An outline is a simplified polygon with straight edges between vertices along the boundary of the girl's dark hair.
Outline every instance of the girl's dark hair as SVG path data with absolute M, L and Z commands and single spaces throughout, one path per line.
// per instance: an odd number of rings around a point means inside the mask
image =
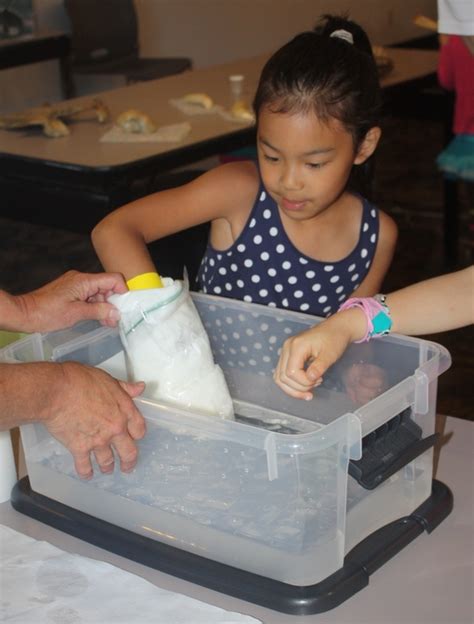
M 356 150 L 369 129 L 379 124 L 381 94 L 376 65 L 369 39 L 363 29 L 345 16 L 324 15 L 313 30 L 301 33 L 277 51 L 267 62 L 262 71 L 253 104 L 256 118 L 263 107 L 277 113 L 301 113 L 314 112 L 321 121 L 328 121 L 332 118 L 338 119 L 353 137 Z M 352 35 L 353 43 L 330 34 L 342 29 Z M 372 168 L 369 162 L 365 169 Z

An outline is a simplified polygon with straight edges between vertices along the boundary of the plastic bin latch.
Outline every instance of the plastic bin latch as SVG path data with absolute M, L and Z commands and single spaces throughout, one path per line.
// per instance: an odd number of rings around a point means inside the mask
M 362 454 L 362 429 L 360 420 L 358 416 L 353 413 L 348 413 L 348 434 L 349 458 L 353 460 L 357 460 L 361 458 Z
M 424 372 L 417 370 L 414 375 L 415 388 L 414 397 L 414 409 L 415 413 L 422 414 L 426 414 L 429 409 L 429 378 Z
M 423 439 L 423 429 L 412 419 L 413 409 L 410 406 L 364 437 L 362 443 L 362 457 L 358 460 L 350 460 L 348 472 L 364 488 L 370 490 L 375 488 L 433 446 L 438 438 L 439 434 L 434 434 Z
M 278 466 L 276 448 L 276 437 L 274 433 L 270 433 L 266 436 L 264 444 L 264 448 L 266 452 L 267 462 L 268 478 L 269 482 L 278 478 Z

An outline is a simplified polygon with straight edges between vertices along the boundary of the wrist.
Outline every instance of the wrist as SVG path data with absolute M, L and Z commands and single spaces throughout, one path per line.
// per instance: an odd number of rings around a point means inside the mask
M 13 303 L 17 316 L 18 321 L 15 323 L 19 331 L 30 333 L 42 331 L 41 322 L 41 314 L 37 304 L 37 301 L 33 293 L 26 293 L 21 295 L 17 295 L 13 297 Z
M 362 337 L 353 342 L 366 342 L 372 338 L 377 338 L 387 334 L 391 331 L 392 325 L 392 320 L 390 316 L 390 312 L 386 302 L 386 296 L 380 294 L 373 297 L 357 298 L 349 298 L 339 307 L 339 312 L 357 309 L 362 313 L 365 318 L 365 332 Z
M 46 392 L 41 392 L 37 402 L 36 415 L 35 419 L 47 427 L 64 411 L 64 406 L 62 403 L 62 397 L 66 394 L 69 383 L 67 368 L 73 362 L 66 362 L 62 363 L 54 362 L 39 362 L 40 371 L 37 378 L 41 380 L 47 390 Z
M 367 321 L 364 313 L 359 307 L 353 307 L 339 311 L 334 317 L 340 319 L 344 326 L 344 333 L 347 337 L 348 343 L 361 341 L 365 337 L 367 329 Z
M 5 291 L 0 291 L 0 320 L 2 328 L 6 331 L 21 331 L 28 332 L 28 316 L 26 299 L 27 295 L 19 295 L 15 296 L 10 294 Z
M 131 290 L 139 290 L 159 288 L 163 288 L 163 283 L 160 276 L 157 272 L 147 272 L 135 276 L 127 281 L 127 287 Z

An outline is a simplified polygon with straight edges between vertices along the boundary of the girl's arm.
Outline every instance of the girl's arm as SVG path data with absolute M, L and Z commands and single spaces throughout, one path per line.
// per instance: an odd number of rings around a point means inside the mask
M 155 193 L 130 203 L 116 210 L 103 219 L 92 231 L 92 243 L 104 267 L 122 273 L 127 280 L 139 274 L 156 271 L 155 267 L 147 248 L 148 243 L 166 236 L 209 221 L 213 222 L 211 235 L 217 242 L 229 246 L 233 241 L 234 230 L 242 219 L 242 212 L 249 211 L 258 190 L 258 177 L 254 164 L 245 162 L 227 164 L 209 171 L 191 182 L 180 187 Z
M 474 323 L 474 264 L 466 269 L 415 284 L 391 294 L 387 296 L 387 302 L 393 321 L 392 331 L 399 333 L 411 335 L 420 335 L 445 331 L 454 329 Z
M 367 323 L 364 313 L 358 308 L 351 308 L 335 314 L 318 325 L 286 340 L 274 376 L 276 383 L 291 396 L 308 400 L 312 398 L 311 390 L 322 381 L 322 377 L 326 370 L 341 357 L 350 343 L 363 338 L 367 330 Z M 418 283 L 388 295 L 386 300 L 393 322 L 392 331 L 404 334 L 420 335 L 454 329 L 474 323 L 474 265 L 463 270 Z
M 356 290 L 352 293 L 351 297 L 363 297 L 372 296 L 380 291 L 383 281 L 392 261 L 398 236 L 398 227 L 393 219 L 381 211 L 379 211 L 379 234 L 377 247 L 372 265 L 365 279 Z

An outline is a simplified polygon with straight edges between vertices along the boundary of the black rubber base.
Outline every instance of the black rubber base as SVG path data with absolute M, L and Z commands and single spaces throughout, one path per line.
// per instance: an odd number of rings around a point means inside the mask
M 281 612 L 299 615 L 319 613 L 332 609 L 368 585 L 370 575 L 424 531 L 430 532 L 452 511 L 453 499 L 450 488 L 434 479 L 430 497 L 410 515 L 399 519 L 383 527 L 369 536 L 352 549 L 345 558 L 343 567 L 319 583 L 308 586 L 293 586 L 216 562 L 134 533 L 76 510 L 35 492 L 30 487 L 29 481 L 27 476 L 16 484 L 12 492 L 11 503 L 16 510 L 53 527 L 100 547 L 150 567 L 211 589 Z

